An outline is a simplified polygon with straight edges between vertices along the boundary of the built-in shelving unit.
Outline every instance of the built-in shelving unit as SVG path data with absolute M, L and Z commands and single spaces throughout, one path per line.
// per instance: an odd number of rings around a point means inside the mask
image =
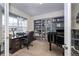
M 60 17 L 48 18 L 42 19 L 34 20 L 34 30 L 35 34 L 36 34 L 40 37 L 42 38 L 40 39 L 46 39 L 47 35 L 47 32 L 56 32 L 56 30 L 64 30 L 64 16 L 58 16 Z
M 34 31 L 37 36 L 39 36 L 40 39 L 45 39 L 46 37 L 46 30 L 45 23 L 46 25 L 45 20 L 41 19 L 37 20 L 34 20 Z
M 64 29 L 64 17 L 57 17 L 53 19 L 56 19 L 56 29 Z
M 72 55 L 77 56 L 79 56 L 79 30 L 75 29 L 73 29 L 72 32 L 72 37 L 71 44 L 72 48 L 71 49 Z

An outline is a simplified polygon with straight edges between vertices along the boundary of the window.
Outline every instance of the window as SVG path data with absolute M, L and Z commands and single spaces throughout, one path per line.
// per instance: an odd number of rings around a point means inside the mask
M 9 18 L 8 22 L 9 20 L 8 24 L 9 28 L 9 33 L 12 33 L 12 31 L 17 32 L 15 33 L 20 32 L 27 32 L 27 20 L 24 18 L 19 17 L 15 17 L 9 16 Z M 3 31 L 4 34 L 5 32 L 5 21 L 4 16 L 3 14 L 2 19 Z
M 9 17 L 9 26 L 16 27 L 17 25 L 17 18 L 11 17 Z
M 19 18 L 18 21 L 18 25 L 19 23 L 18 28 L 19 28 L 18 31 L 21 32 L 26 32 L 27 30 L 27 20 L 23 18 Z
M 26 32 L 27 30 L 27 20 L 23 19 L 25 18 L 17 17 L 18 18 L 14 17 L 11 17 L 10 15 L 9 20 L 9 31 L 12 32 L 12 31 L 19 32 Z

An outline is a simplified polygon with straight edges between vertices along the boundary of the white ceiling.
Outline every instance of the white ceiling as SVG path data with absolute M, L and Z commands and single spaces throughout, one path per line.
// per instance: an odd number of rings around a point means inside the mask
M 42 3 L 44 4 L 36 3 L 14 3 L 10 4 L 12 5 L 18 9 L 32 16 L 43 14 L 50 12 L 58 11 L 63 10 L 64 10 L 64 4 L 62 3 Z

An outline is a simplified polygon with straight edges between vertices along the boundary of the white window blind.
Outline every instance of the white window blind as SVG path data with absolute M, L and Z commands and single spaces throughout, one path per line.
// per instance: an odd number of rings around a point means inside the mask
M 9 16 L 9 32 L 12 32 L 12 29 L 15 29 L 15 32 L 27 32 L 27 19 L 19 17 L 15 17 Z M 4 14 L 2 17 L 2 20 L 3 18 L 2 22 L 3 28 L 5 25 Z

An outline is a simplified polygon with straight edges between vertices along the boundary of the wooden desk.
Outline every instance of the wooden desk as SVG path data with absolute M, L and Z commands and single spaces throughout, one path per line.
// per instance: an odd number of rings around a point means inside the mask
M 24 37 L 20 37 L 11 39 L 10 43 L 11 43 L 10 49 L 10 53 L 13 53 L 17 51 L 22 48 L 22 38 L 25 38 L 27 36 L 22 36 Z
M 13 53 L 22 48 L 21 47 L 21 46 L 19 38 L 15 38 L 11 40 L 11 47 L 10 45 L 11 48 L 10 53 Z

